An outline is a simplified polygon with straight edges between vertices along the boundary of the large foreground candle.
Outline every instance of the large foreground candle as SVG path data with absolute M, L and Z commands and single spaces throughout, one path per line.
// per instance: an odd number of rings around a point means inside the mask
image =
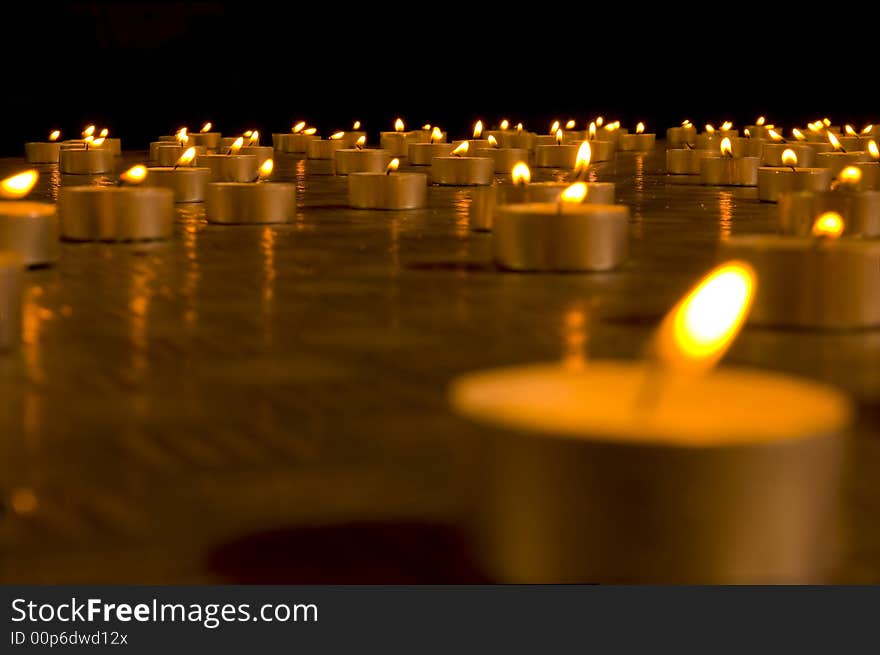
M 20 200 L 28 194 L 38 179 L 38 172 L 31 169 L 0 181 L 0 197 L 6 200 L 0 200 L 0 251 L 15 251 L 20 255 L 25 266 L 41 266 L 56 262 L 59 256 L 59 239 L 56 209 L 53 204 Z
M 17 252 L 0 249 L 0 351 L 9 350 L 18 346 L 20 342 L 22 321 L 22 303 L 23 263 L 22 257 Z
M 383 173 L 367 172 L 351 173 L 348 178 L 349 203 L 353 208 L 362 209 L 401 210 L 424 208 L 427 198 L 427 175 L 419 173 L 398 173 L 399 160 L 395 158 L 388 165 Z
M 677 305 L 660 325 L 650 361 L 587 361 L 579 368 L 548 364 L 477 372 L 458 379 L 450 390 L 453 409 L 485 428 L 474 475 L 477 510 L 473 521 L 480 558 L 495 581 L 518 583 L 799 583 L 824 581 L 832 562 L 845 428 L 852 418 L 849 399 L 829 387 L 781 374 L 729 367 L 705 370 L 719 359 L 741 324 L 753 289 L 753 278 L 749 266 L 733 262 L 718 268 Z

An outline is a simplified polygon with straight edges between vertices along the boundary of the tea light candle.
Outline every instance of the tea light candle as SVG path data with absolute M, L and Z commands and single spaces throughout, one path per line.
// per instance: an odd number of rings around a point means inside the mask
M 535 139 L 536 135 L 532 132 L 523 129 L 522 124 L 519 124 L 515 130 L 504 130 L 495 135 L 501 147 L 510 148 L 523 148 L 530 151 L 534 150 L 535 144 Z
M 306 122 L 302 121 L 293 126 L 291 133 L 279 135 L 273 135 L 273 140 L 276 144 L 276 148 L 283 152 L 297 154 L 306 153 L 309 142 L 320 139 L 315 128 L 306 127 Z M 276 136 L 278 137 L 276 142 Z
M 432 159 L 431 170 L 431 179 L 433 183 L 441 185 L 457 185 L 461 186 L 476 185 L 487 185 L 492 183 L 494 171 L 494 160 L 483 157 L 466 157 L 469 146 L 468 142 L 464 141 L 456 147 L 448 157 L 436 157 Z
M 21 338 L 22 314 L 23 260 L 17 252 L 0 250 L 0 351 L 5 351 L 18 347 Z
M 669 149 L 678 149 L 687 144 L 694 146 L 696 142 L 697 131 L 695 126 L 688 121 L 684 121 L 681 126 L 668 128 L 666 132 L 666 147 Z
M 189 148 L 174 144 L 165 144 L 156 148 L 155 152 L 156 156 L 151 160 L 161 167 L 174 166 L 183 155 L 192 147 L 194 155 L 194 160 L 207 154 L 205 146 L 190 146 Z
M 678 331 L 666 317 L 654 342 L 676 341 L 661 361 L 589 361 L 581 369 L 552 364 L 511 367 L 468 374 L 454 381 L 449 398 L 455 412 L 485 428 L 473 497 L 479 501 L 474 522 L 478 556 L 495 581 L 510 583 L 798 583 L 823 581 L 829 572 L 845 443 L 844 434 L 852 419 L 852 404 L 842 393 L 820 384 L 777 373 L 730 367 L 690 373 L 702 345 L 708 343 L 712 358 L 719 358 L 713 337 L 695 336 L 694 324 L 714 335 L 718 316 L 704 316 L 717 306 L 739 305 L 738 284 L 726 278 L 732 266 L 700 284 L 670 314 L 696 317 L 678 321 Z
M 173 193 L 175 203 L 203 202 L 208 182 L 210 181 L 212 172 L 210 168 L 203 167 L 197 168 L 190 165 L 195 155 L 195 147 L 191 147 L 181 157 L 176 166 L 164 167 L 151 167 L 147 169 L 147 176 L 144 182 L 144 186 L 152 186 L 170 189 Z
M 831 178 L 829 169 L 819 168 L 797 167 L 798 159 L 793 149 L 786 149 L 781 156 L 782 167 L 759 167 L 757 182 L 759 200 L 767 202 L 776 202 L 779 195 L 784 192 L 791 191 L 820 191 L 830 188 Z
M 698 175 L 700 172 L 700 163 L 703 158 L 715 156 L 713 151 L 706 150 L 686 149 L 671 149 L 666 151 L 666 161 L 667 173 L 673 175 Z
M 820 152 L 815 154 L 815 166 L 829 169 L 832 177 L 836 177 L 842 169 L 855 164 L 868 161 L 868 157 L 867 153 L 862 151 L 854 152 L 846 152 L 838 150 L 834 150 L 827 152 Z
M 199 165 L 211 169 L 211 182 L 250 182 L 257 178 L 260 166 L 255 155 L 247 155 L 230 153 L 228 154 L 210 154 L 200 157 L 198 161 Z M 235 148 L 236 153 L 239 148 Z
M 60 144 L 58 141 L 60 134 L 60 130 L 55 130 L 50 133 L 48 142 L 29 142 L 25 143 L 25 158 L 28 163 L 59 163 Z
M 623 205 L 583 204 L 579 201 L 586 197 L 587 189 L 585 183 L 575 183 L 561 193 L 559 201 L 551 203 L 528 203 L 497 206 L 494 213 L 493 254 L 495 263 L 502 268 L 510 270 L 543 272 L 554 271 L 606 271 L 617 267 L 627 258 L 629 209 Z
M 14 251 L 20 255 L 23 261 L 23 265 L 28 267 L 47 265 L 57 261 L 59 256 L 58 225 L 55 206 L 47 203 L 19 200 L 29 193 L 40 176 L 36 170 L 28 170 L 0 181 L 0 198 L 9 198 L 0 202 L 0 251 Z
M 579 147 L 579 144 L 563 144 L 562 131 L 558 130 L 555 138 L 555 142 L 551 145 L 536 142 L 535 149 L 535 166 L 542 168 L 573 168 L 575 163 Z
M 355 149 L 340 149 L 335 152 L 335 174 L 340 175 L 346 175 L 356 172 L 362 172 L 383 173 L 391 158 L 389 152 L 381 149 L 364 149 L 366 137 L 361 137 L 362 141 L 358 142 Z
M 704 157 L 700 161 L 700 182 L 704 185 L 727 186 L 757 186 L 757 171 L 760 160 L 756 157 L 745 157 L 737 158 L 733 157 L 729 138 L 723 138 L 721 143 L 719 156 Z
M 97 187 L 86 186 L 72 186 L 59 189 L 58 212 L 63 239 L 74 241 L 105 241 L 114 242 L 164 239 L 171 237 L 173 227 L 174 199 L 171 189 L 137 186 Z M 136 166 L 122 175 L 122 179 L 135 183 L 143 180 L 147 173 L 144 166 Z
M 59 154 L 59 171 L 67 174 L 100 174 L 112 172 L 115 166 L 114 155 L 110 150 L 98 147 L 88 147 L 86 148 L 78 148 L 60 149 Z
M 212 124 L 208 122 L 203 125 L 199 133 L 190 134 L 192 141 L 192 145 L 204 147 L 208 151 L 217 151 L 220 146 L 222 135 L 220 132 L 212 131 Z
M 221 224 L 264 224 L 293 222 L 296 211 L 296 185 L 291 183 L 252 182 L 248 183 L 221 182 L 209 184 L 206 200 L 206 217 L 209 222 Z
M 845 227 L 840 214 L 828 212 L 816 219 L 810 236 L 745 235 L 733 237 L 720 243 L 722 255 L 741 258 L 753 266 L 762 280 L 762 287 L 756 295 L 750 322 L 761 325 L 807 328 L 842 329 L 880 326 L 880 241 L 844 238 L 838 238 Z
M 405 130 L 404 122 L 399 118 L 397 118 L 394 126 L 395 132 L 384 131 L 380 133 L 380 148 L 388 151 L 391 156 L 398 158 L 408 156 L 408 136 Z
M 388 165 L 385 172 L 380 173 L 368 172 L 349 173 L 348 180 L 349 205 L 356 209 L 371 209 L 392 210 L 419 209 L 425 207 L 427 198 L 427 175 L 419 173 L 396 173 L 400 161 L 395 158 Z
M 354 121 L 351 131 L 344 132 L 343 140 L 347 149 L 355 148 L 356 145 L 362 137 L 365 141 L 367 137 L 366 131 L 362 130 L 360 121 Z
M 833 191 L 781 193 L 779 197 L 779 231 L 784 234 L 809 235 L 818 217 L 829 212 L 837 213 L 844 219 L 844 236 L 858 236 L 870 238 L 880 236 L 880 191 L 857 191 L 857 181 L 850 186 L 837 188 Z
M 517 163 L 528 159 L 528 150 L 521 148 L 500 148 L 496 139 L 490 135 L 488 139 L 490 148 L 479 148 L 473 151 L 476 157 L 486 157 L 492 159 L 494 163 L 494 170 L 496 174 L 500 173 L 505 174 L 509 173 Z
M 450 157 L 455 144 L 440 142 L 438 143 L 410 143 L 408 146 L 409 163 L 412 165 L 423 166 L 430 166 L 434 157 Z
M 644 133 L 645 127 L 644 123 L 640 122 L 636 125 L 635 134 L 624 134 L 620 136 L 617 147 L 622 151 L 649 151 L 654 149 L 656 141 L 656 135 L 652 133 Z
M 335 156 L 335 151 L 345 148 L 345 143 L 343 139 L 344 133 L 338 132 L 333 135 L 327 140 L 314 140 L 309 142 L 307 146 L 307 158 L 314 160 L 333 160 Z
M 811 167 L 814 161 L 815 151 L 809 144 L 801 143 L 793 143 L 773 142 L 764 144 L 761 153 L 761 166 L 783 166 L 782 155 L 786 150 L 790 150 L 795 154 L 797 163 L 804 167 Z

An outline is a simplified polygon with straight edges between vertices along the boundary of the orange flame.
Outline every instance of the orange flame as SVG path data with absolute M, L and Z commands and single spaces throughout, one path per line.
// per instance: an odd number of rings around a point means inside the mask
M 507 119 L 503 119 L 500 124 L 500 129 L 503 130 L 507 130 L 509 126 L 509 122 Z
M 836 239 L 841 236 L 845 228 L 845 222 L 842 216 L 836 212 L 830 211 L 824 213 L 817 217 L 812 226 L 811 232 L 814 237 L 825 239 Z
M 488 145 L 493 148 L 498 148 L 499 145 L 497 140 L 494 135 L 489 135 L 488 138 Z
M 455 156 L 461 156 L 467 154 L 469 147 L 469 141 L 462 141 L 457 147 L 453 149 L 451 154 Z
M 871 139 L 867 145 L 867 149 L 872 159 L 876 160 L 880 160 L 880 148 L 878 148 L 878 145 L 875 140 Z
M 559 197 L 560 202 L 565 203 L 570 203 L 574 204 L 581 203 L 586 199 L 588 192 L 588 186 L 583 182 L 576 182 L 563 190 Z
M 399 159 L 395 158 L 388 163 L 385 171 L 386 175 L 398 170 L 399 166 Z
M 724 137 L 721 142 L 720 147 L 720 151 L 722 156 L 729 157 L 733 157 L 732 149 L 732 145 L 731 141 L 729 137 Z
M 299 121 L 299 122 L 295 124 L 292 128 L 292 132 L 294 133 L 298 133 L 302 131 L 306 126 L 306 122 L 304 121 Z
M 345 134 L 344 132 L 340 131 L 330 135 L 329 139 L 332 140 L 338 140 L 343 138 Z
M 363 135 L 357 138 L 355 145 L 358 150 L 362 149 L 366 143 L 366 137 L 367 136 Z
M 207 133 L 211 131 L 212 127 L 212 123 L 210 122 L 206 122 L 202 127 L 200 130 L 200 133 Z
M 27 195 L 39 179 L 39 172 L 33 168 L 6 178 L 0 181 L 0 197 L 4 198 L 15 199 L 21 198 Z
M 274 162 L 272 158 L 267 158 L 259 168 L 258 177 L 260 179 L 266 179 L 270 177 L 274 169 Z
M 54 142 L 58 140 L 60 138 L 61 134 L 60 130 L 55 130 L 50 133 L 48 138 L 50 142 Z
M 396 132 L 403 132 L 405 128 L 405 124 L 401 118 L 397 118 L 394 124 L 394 128 Z
M 640 134 L 644 133 L 645 127 L 644 123 L 640 121 L 637 125 L 635 129 L 636 134 Z
M 563 133 L 562 129 L 557 129 L 555 135 L 556 144 L 558 145 L 562 144 L 563 138 Z
M 482 135 L 483 129 L 483 125 L 482 120 L 478 120 L 475 124 L 473 130 L 473 139 L 480 139 Z
M 781 162 L 784 166 L 795 167 L 798 162 L 798 158 L 796 152 L 790 148 L 786 148 L 783 152 L 781 156 Z
M 839 151 L 843 149 L 842 148 L 840 142 L 837 138 L 832 132 L 828 132 L 828 139 L 835 151 Z
M 120 179 L 127 184 L 136 185 L 144 181 L 147 176 L 148 172 L 147 168 L 142 165 L 135 165 L 124 172 L 120 175 Z
M 517 162 L 512 169 L 511 173 L 512 183 L 517 186 L 524 186 L 530 183 L 531 176 L 529 166 L 523 162 Z
M 244 144 L 244 137 L 239 137 L 230 145 L 230 154 L 234 154 L 238 153 Z

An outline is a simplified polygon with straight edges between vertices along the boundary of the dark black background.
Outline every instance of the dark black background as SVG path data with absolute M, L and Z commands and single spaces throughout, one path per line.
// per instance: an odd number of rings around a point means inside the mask
M 601 113 L 630 125 L 641 119 L 657 132 L 688 117 L 699 124 L 730 118 L 741 124 L 765 113 L 774 122 L 791 124 L 829 115 L 836 123 L 873 121 L 880 112 L 876 87 L 877 42 L 871 31 L 877 12 L 847 16 L 831 11 L 812 16 L 810 5 L 759 3 L 720 6 L 670 2 L 641 11 L 637 4 L 538 3 L 526 11 L 500 3 L 450 1 L 433 3 L 364 2 L 354 9 L 325 0 L 279 4 L 255 2 L 84 2 L 19 4 L 3 13 L 4 74 L 0 152 L 18 156 L 24 140 L 42 139 L 51 128 L 61 128 L 70 138 L 88 121 L 107 126 L 130 148 L 145 147 L 148 142 L 185 124 L 196 130 L 207 119 L 226 134 L 257 127 L 265 134 L 288 130 L 294 119 L 305 118 L 324 133 L 347 128 L 357 117 L 372 134 L 389 127 L 397 114 L 413 126 L 431 121 L 463 136 L 477 117 L 491 124 L 503 116 L 543 131 L 552 118 L 585 118 Z

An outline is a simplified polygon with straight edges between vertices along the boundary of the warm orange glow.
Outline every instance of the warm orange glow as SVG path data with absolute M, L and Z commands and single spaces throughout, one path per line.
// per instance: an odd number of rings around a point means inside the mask
M 614 131 L 620 128 L 620 121 L 614 121 L 614 122 L 606 124 L 604 128 L 605 130 L 610 131 Z
M 249 138 L 253 135 L 253 130 L 248 130 L 243 133 L 243 135 L 244 137 Z
M 524 128 L 523 123 L 522 124 L 521 122 L 517 124 L 516 129 L 519 132 L 523 131 Z
M 361 126 L 361 122 L 359 120 L 355 120 L 353 124 L 352 129 L 354 131 L 360 130 Z
M 845 124 L 844 129 L 845 133 L 849 136 L 857 136 L 857 133 L 853 126 L 849 124 Z
M 720 147 L 720 152 L 722 156 L 729 157 L 733 157 L 732 149 L 732 145 L 731 141 L 729 137 L 724 137 L 721 142 Z
M 720 128 L 722 132 L 723 131 L 726 132 L 730 130 L 733 126 L 732 122 L 728 120 L 723 123 Z
M 807 138 L 806 137 L 798 128 L 793 128 L 792 131 L 792 135 L 799 141 L 803 141 Z
M 109 129 L 108 128 L 104 128 L 100 131 L 99 136 L 103 138 L 104 138 L 108 137 L 109 133 Z
M 31 169 L 6 178 L 0 181 L 0 197 L 10 199 L 17 199 L 26 196 L 31 190 L 38 180 L 39 176 L 38 170 Z
M 692 124 L 690 120 L 689 119 L 685 119 L 682 123 L 682 127 L 689 128 L 687 127 L 692 127 Z
M 468 153 L 469 147 L 469 141 L 463 141 L 456 147 L 452 151 L 452 155 L 457 156 L 462 156 Z
M 604 123 L 604 117 L 602 116 L 598 116 L 595 121 L 597 127 L 601 127 Z
M 503 130 L 507 130 L 509 127 L 509 122 L 507 119 L 503 119 L 500 124 L 500 129 Z
M 120 179 L 125 183 L 134 185 L 139 184 L 144 181 L 148 173 L 148 171 L 146 167 L 142 165 L 135 165 L 124 172 L 120 175 Z
M 202 127 L 200 130 L 201 133 L 207 133 L 211 131 L 212 127 L 212 123 L 210 122 L 206 122 Z
M 589 141 L 583 141 L 580 146 L 577 153 L 574 171 L 577 176 L 585 173 L 591 162 L 591 147 Z
M 823 123 L 825 127 L 830 127 L 831 123 L 830 119 L 826 117 L 827 118 L 823 118 L 821 122 Z
M 83 138 L 86 145 L 86 149 L 94 140 L 94 136 L 90 135 Z
M 576 121 L 573 119 L 571 119 L 566 122 L 565 129 L 569 130 L 573 130 L 576 126 Z
M 705 127 L 705 132 L 709 134 L 714 134 L 715 130 L 714 126 L 711 124 L 706 124 Z
M 243 147 L 244 143 L 244 137 L 239 137 L 230 145 L 230 154 L 234 154 L 239 152 L 239 150 Z
M 822 214 L 814 221 L 811 231 L 814 237 L 826 239 L 835 239 L 841 236 L 845 228 L 845 222 L 842 216 L 836 212 L 830 211 Z
M 316 134 L 318 128 L 310 127 L 302 131 L 303 135 L 312 135 Z
M 531 176 L 529 166 L 524 162 L 517 162 L 512 169 L 511 174 L 512 183 L 516 186 L 524 186 L 530 183 Z
M 880 160 L 880 150 L 876 141 L 872 139 L 868 142 L 867 146 L 867 150 L 873 160 Z
M 558 145 L 562 144 L 563 140 L 563 133 L 562 129 L 557 129 L 555 135 L 556 144 Z
M 596 122 L 591 122 L 588 127 L 588 137 L 590 140 L 594 140 L 596 136 L 597 125 Z
M 188 166 L 192 164 L 195 159 L 196 153 L 196 147 L 188 147 L 184 152 L 178 159 L 176 165 L 179 166 Z
M 332 140 L 339 140 L 343 138 L 345 134 L 344 132 L 340 131 L 330 135 L 329 139 Z
M 772 129 L 767 129 L 767 133 L 771 140 L 776 141 L 782 141 L 783 139 L 782 135 L 779 134 L 776 130 Z
M 867 135 L 872 133 L 874 126 L 873 124 L 868 124 L 862 129 L 861 134 L 863 135 Z
M 577 182 L 567 187 L 560 195 L 559 198 L 560 202 L 573 204 L 582 203 L 587 196 L 588 192 L 588 186 L 583 182 Z
M 783 151 L 781 157 L 781 161 L 784 166 L 794 167 L 797 165 L 798 161 L 797 155 L 794 150 L 788 148 Z
M 306 123 L 305 121 L 301 121 L 297 123 L 292 127 L 292 132 L 294 133 L 298 133 L 302 131 L 306 127 Z
M 394 158 L 387 165 L 385 170 L 386 174 L 390 174 L 390 173 L 398 170 L 400 162 L 398 158 Z
M 636 134 L 640 134 L 644 133 L 645 127 L 644 123 L 639 121 L 635 129 Z
M 718 266 L 701 279 L 670 311 L 664 318 L 654 337 L 654 354 L 663 365 L 678 372 L 701 373 L 711 369 L 723 356 L 739 332 L 747 317 L 752 301 L 757 281 L 754 270 L 748 263 L 740 261 L 729 261 Z
M 405 124 L 401 118 L 397 118 L 394 124 L 394 128 L 396 132 L 403 132 L 405 128 Z
M 480 139 L 482 135 L 483 129 L 483 124 L 481 120 L 478 120 L 475 124 L 473 130 L 473 139 Z
M 60 130 L 55 130 L 50 133 L 48 138 L 50 142 L 54 142 L 58 140 L 60 138 L 61 134 Z
M 488 145 L 493 148 L 497 148 L 499 145 L 497 140 L 494 135 L 489 135 L 488 138 Z
M 557 120 L 552 123 L 550 130 L 550 134 L 555 134 L 559 131 L 560 127 L 560 122 Z
M 430 124 L 424 124 L 421 129 L 424 131 L 429 131 L 432 129 L 432 125 Z
M 366 137 L 367 136 L 363 135 L 357 138 L 355 145 L 358 150 L 362 149 L 366 143 Z
M 97 127 L 93 124 L 88 126 L 82 131 L 82 135 L 84 138 L 89 136 L 93 136 L 96 128 Z
M 270 177 L 274 169 L 274 160 L 271 158 L 267 158 L 259 168 L 259 172 L 258 175 L 259 179 L 266 179 Z
M 831 144 L 836 151 L 842 150 L 840 142 L 837 138 L 832 132 L 828 132 L 828 139 Z
M 756 125 L 759 126 L 763 126 L 765 123 L 765 117 L 760 115 L 756 121 Z
M 811 123 L 807 126 L 810 131 L 814 132 L 818 132 L 822 129 L 821 126 L 821 120 L 818 125 L 815 123 Z
M 176 133 L 176 138 L 178 141 L 185 142 L 188 138 L 188 129 L 185 127 L 181 127 Z
M 92 147 L 99 148 L 103 146 L 105 142 L 105 137 L 101 137 L 94 139 L 91 143 Z
M 443 134 L 439 127 L 433 127 L 432 130 L 430 139 L 431 143 L 437 143 L 442 142 L 443 138 Z
M 845 186 L 852 187 L 858 185 L 862 178 L 862 173 L 861 169 L 855 166 L 847 166 L 840 171 L 836 179 L 837 186 Z
M 751 138 L 751 133 L 749 129 L 747 128 L 744 129 L 744 134 L 746 138 Z
M 249 146 L 254 146 L 259 144 L 259 138 L 260 136 L 258 130 L 253 130 L 249 136 Z

